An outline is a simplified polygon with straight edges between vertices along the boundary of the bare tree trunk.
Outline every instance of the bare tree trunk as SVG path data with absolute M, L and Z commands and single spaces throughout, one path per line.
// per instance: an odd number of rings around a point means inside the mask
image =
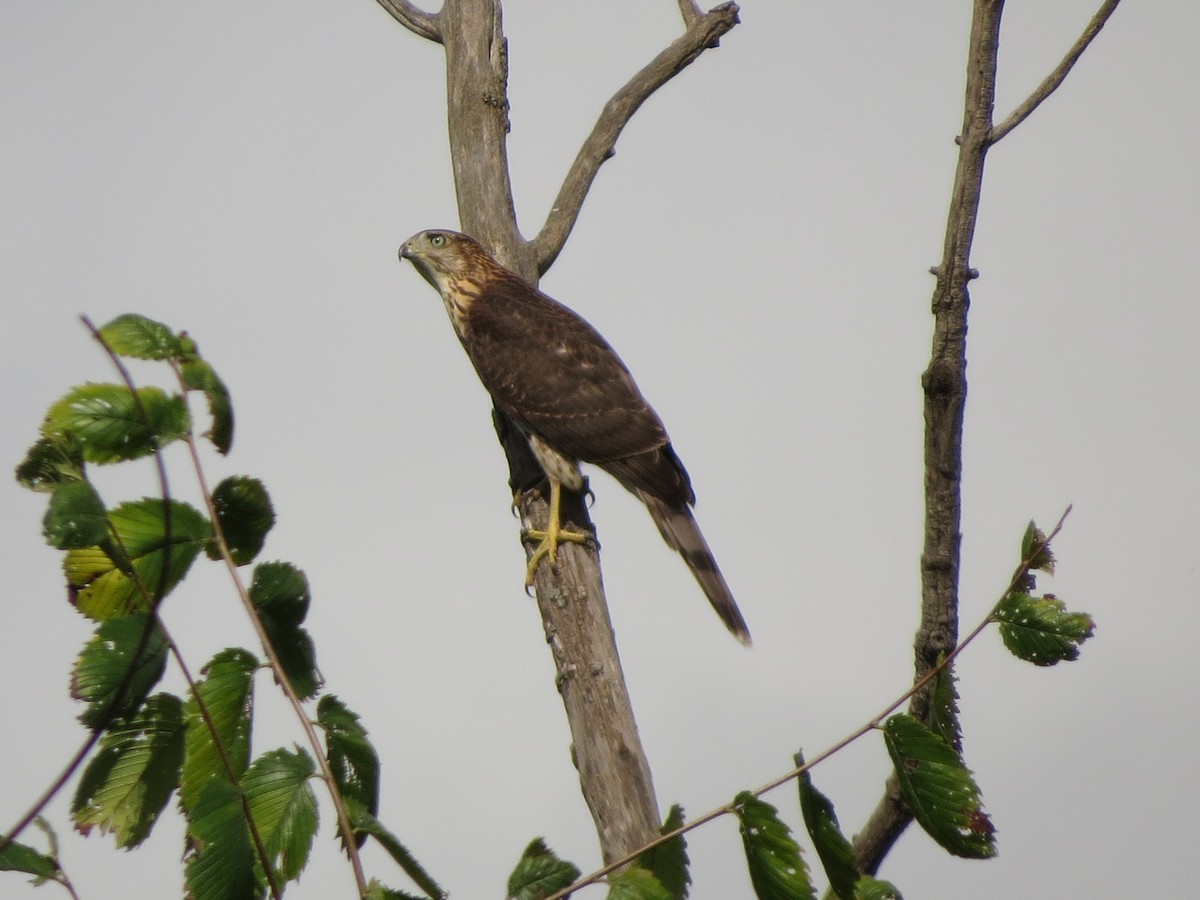
M 611 156 L 618 135 L 644 100 L 736 25 L 738 8 L 732 1 L 704 14 L 689 0 L 679 2 L 686 32 L 655 58 L 609 101 L 569 170 L 549 217 L 535 240 L 525 242 L 517 228 L 506 151 L 508 126 L 507 53 L 500 0 L 448 0 L 437 15 L 421 11 L 408 0 L 378 0 L 405 28 L 445 46 L 450 144 L 461 228 L 485 244 L 502 263 L 534 284 L 559 254 L 600 165 Z M 540 565 L 535 582 L 538 602 L 572 736 L 572 757 L 579 773 L 582 792 L 593 816 L 605 863 L 627 856 L 653 839 L 661 822 L 645 753 L 641 745 L 612 630 L 595 547 L 563 543 L 558 550 L 557 565 Z M 497 430 L 509 462 L 511 487 L 520 493 L 519 510 L 525 527 L 544 528 L 548 515 L 546 499 L 530 489 L 542 479 L 525 441 L 499 411 L 493 411 Z M 581 497 L 564 493 L 564 522 L 595 532 Z
M 573 545 L 560 545 L 557 566 L 540 565 L 535 582 L 538 604 L 556 667 L 556 680 L 572 732 L 572 757 L 596 827 L 604 861 L 619 858 L 654 838 L 660 821 L 648 763 L 640 741 L 607 610 L 596 549 Z M 462 229 L 487 245 L 501 262 L 536 285 L 539 273 L 532 246 L 522 240 L 517 230 L 506 152 L 508 124 L 507 75 L 507 43 L 502 30 L 502 8 L 492 0 L 447 0 L 442 15 L 446 57 L 450 146 Z M 519 511 L 525 528 L 544 528 L 548 518 L 547 500 L 530 488 L 542 479 L 523 438 L 509 439 L 516 432 L 495 410 L 500 436 L 510 463 L 510 486 L 520 492 Z M 583 503 L 571 503 L 569 519 L 575 526 L 594 530 Z

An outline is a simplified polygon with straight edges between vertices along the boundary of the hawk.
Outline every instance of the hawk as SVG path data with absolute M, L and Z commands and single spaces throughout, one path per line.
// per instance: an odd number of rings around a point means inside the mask
M 560 520 L 561 486 L 577 492 L 585 486 L 578 463 L 592 463 L 607 472 L 645 504 L 666 543 L 682 557 L 725 625 L 743 644 L 750 645 L 749 630 L 690 510 L 695 498 L 688 475 L 671 444 L 661 421 L 642 395 L 627 368 L 603 337 L 585 320 L 494 260 L 475 239 L 457 232 L 437 229 L 419 232 L 402 245 L 398 256 L 408 259 L 441 296 L 457 336 L 498 409 L 507 415 L 525 437 L 549 484 L 549 523 L 544 531 L 529 531 L 527 536 L 540 542 L 529 560 L 526 584 L 531 584 L 538 565 L 547 558 L 554 563 L 559 542 L 586 542 L 591 536 L 564 528 Z

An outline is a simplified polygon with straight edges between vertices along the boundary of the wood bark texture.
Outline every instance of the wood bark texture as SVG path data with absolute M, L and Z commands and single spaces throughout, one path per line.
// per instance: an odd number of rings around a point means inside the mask
M 560 252 L 599 167 L 610 157 L 620 132 L 648 96 L 692 62 L 738 22 L 736 3 L 728 2 L 704 14 L 689 0 L 679 3 L 686 31 L 609 100 L 571 167 L 550 216 L 535 240 L 524 241 L 517 228 L 506 150 L 508 129 L 507 53 L 500 0 L 447 0 L 438 14 L 425 13 L 407 0 L 379 0 L 381 6 L 410 31 L 445 46 L 449 137 L 461 229 L 482 242 L 500 262 L 535 285 Z M 653 839 L 661 822 L 646 756 L 640 742 L 604 596 L 597 547 L 565 543 L 558 548 L 557 565 L 541 564 L 535 577 L 536 596 L 573 739 L 572 757 L 579 773 L 582 792 L 594 819 L 605 863 L 629 855 Z M 518 507 L 524 527 L 542 529 L 548 518 L 547 500 L 529 488 L 541 478 L 527 445 L 501 413 L 494 411 L 496 428 L 510 465 L 510 487 L 520 492 Z M 584 502 L 577 496 L 564 499 L 564 522 L 594 532 Z

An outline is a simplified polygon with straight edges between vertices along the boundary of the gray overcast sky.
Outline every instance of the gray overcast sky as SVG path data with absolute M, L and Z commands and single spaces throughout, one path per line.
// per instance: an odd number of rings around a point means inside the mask
M 568 735 L 535 607 L 521 592 L 522 557 L 486 401 L 434 294 L 394 252 L 411 232 L 456 221 L 446 148 L 442 50 L 403 31 L 374 3 L 111 3 L 0 4 L 0 284 L 4 313 L 0 358 L 8 398 L 0 461 L 17 464 L 48 405 L 73 384 L 114 377 L 76 319 L 136 311 L 189 331 L 232 388 L 239 422 L 232 458 L 206 460 L 210 479 L 243 472 L 266 480 L 280 518 L 263 557 L 301 565 L 315 590 L 309 622 L 329 688 L 362 714 L 385 761 L 382 817 L 457 898 L 497 897 L 522 847 L 537 834 L 588 871 L 599 858 L 568 755 Z M 664 419 L 698 489 L 697 515 L 756 635 L 751 653 L 730 639 L 636 501 L 603 475 L 593 480 L 610 605 L 660 800 L 697 815 L 785 771 L 797 747 L 816 754 L 897 696 L 910 678 L 921 528 L 921 372 L 928 354 L 930 266 L 938 260 L 959 124 L 969 3 L 744 2 L 742 26 L 639 111 L 597 181 L 575 233 L 542 287 L 587 316 L 615 345 Z M 963 624 L 978 622 L 1008 580 L 1028 518 L 1049 526 L 1070 502 L 1076 507 L 1056 547 L 1061 573 L 1040 585 L 1098 619 L 1080 662 L 1042 671 L 1014 660 L 989 632 L 958 667 L 967 755 L 999 831 L 1000 858 L 984 863 L 954 860 L 911 828 L 881 872 L 912 898 L 1180 896 L 1196 832 L 1197 467 L 1197 108 L 1194 3 L 1125 3 L 1058 93 L 990 155 L 975 250 L 964 510 Z M 511 56 L 512 162 L 520 222 L 533 234 L 603 101 L 680 30 L 674 2 L 511 2 L 505 16 Z M 83 739 L 66 691 L 67 668 L 91 629 L 65 602 L 58 558 L 37 533 L 45 502 L 1 481 L 5 625 L 0 631 L 0 829 L 12 823 Z M 70 836 L 64 796 L 51 808 L 68 870 L 87 898 L 178 895 L 181 827 L 172 813 L 134 854 Z M 1004 115 L 1054 66 L 1099 2 L 1010 3 L 1003 35 L 998 113 Z M 197 667 L 220 647 L 252 639 L 216 566 L 202 565 L 166 607 L 166 621 Z M 881 741 L 868 738 L 814 773 L 852 833 L 874 805 L 889 766 Z M 722 820 L 692 836 L 696 900 L 749 895 L 735 824 Z M 316 863 L 289 897 L 351 896 L 351 872 L 335 858 L 328 808 Z M 154 492 L 149 465 L 98 473 L 109 502 Z M 301 740 L 266 680 L 257 694 L 271 745 Z M 399 888 L 404 879 L 372 848 L 368 868 Z M 194 497 L 181 453 L 171 463 L 177 493 Z M 798 827 L 794 789 L 767 796 Z M 19 877 L 3 875 L 4 897 L 34 896 Z

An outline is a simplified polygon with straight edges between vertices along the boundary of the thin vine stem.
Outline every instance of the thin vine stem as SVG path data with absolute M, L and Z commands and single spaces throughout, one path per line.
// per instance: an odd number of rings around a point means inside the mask
M 1037 542 L 1015 570 L 1005 590 L 983 619 L 927 674 L 865 723 L 803 764 L 749 792 L 753 797 L 759 797 L 794 780 L 870 732 L 880 728 L 884 719 L 949 667 L 956 658 L 992 623 L 997 609 L 1004 600 L 1017 589 L 1027 575 L 1035 558 L 1061 531 L 1073 507 L 1069 504 L 1043 542 Z M 613 861 L 548 897 L 544 900 L 562 900 L 574 892 L 633 862 L 649 851 L 690 832 L 709 822 L 728 814 L 737 814 L 733 805 L 727 804 L 713 809 L 685 824 L 654 839 L 630 854 Z
M 163 545 L 164 560 L 153 596 L 135 569 L 131 570 L 134 583 L 147 603 L 150 615 L 139 646 L 132 660 L 125 679 L 131 682 L 133 670 L 148 642 L 152 627 L 156 626 L 161 630 L 180 669 L 212 740 L 224 769 L 231 782 L 235 784 L 239 781 L 227 749 L 221 739 L 216 725 L 176 644 L 159 615 L 158 610 L 164 600 L 172 543 L 172 516 L 170 487 L 157 436 L 153 430 L 151 421 L 137 393 L 134 381 L 123 361 L 87 316 L 81 316 L 82 321 L 109 357 L 130 393 L 140 418 L 150 434 L 163 505 L 164 536 Z M 239 790 L 239 797 L 247 827 L 273 899 L 280 900 L 282 891 L 245 793 Z M 113 536 L 120 544 L 120 539 L 113 529 Z
M 338 822 L 345 838 L 344 842 L 360 896 L 365 897 L 369 889 L 347 809 L 323 749 L 314 724 L 304 709 L 303 703 L 287 675 L 282 662 L 249 595 L 232 555 L 219 521 L 202 463 L 194 434 L 189 431 L 185 442 L 189 450 L 197 480 L 213 527 L 214 539 L 235 589 L 267 657 L 277 682 L 300 722 L 328 789 Z M 172 366 L 182 386 L 182 374 L 173 361 Z

